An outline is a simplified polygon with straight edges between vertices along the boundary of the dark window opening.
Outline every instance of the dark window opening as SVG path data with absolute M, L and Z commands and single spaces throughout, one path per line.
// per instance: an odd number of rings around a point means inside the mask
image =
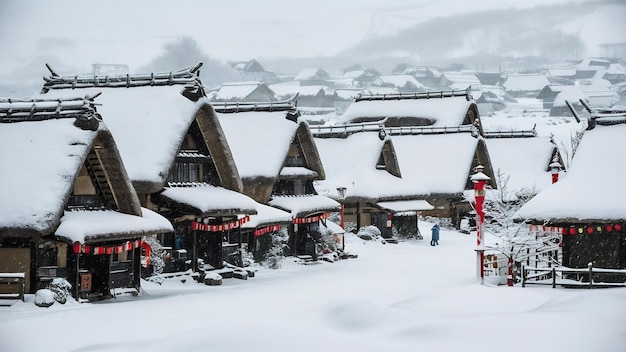
M 307 180 L 279 180 L 274 187 L 273 194 L 280 195 L 294 195 L 315 194 L 314 188 L 312 182 Z

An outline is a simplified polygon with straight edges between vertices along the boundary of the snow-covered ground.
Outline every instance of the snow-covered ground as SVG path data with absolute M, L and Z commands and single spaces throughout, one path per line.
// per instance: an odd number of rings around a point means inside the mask
M 359 258 L 304 266 L 285 258 L 281 270 L 262 269 L 250 280 L 226 279 L 222 286 L 207 286 L 195 283 L 168 282 L 161 286 L 142 281 L 143 291 L 138 297 L 124 296 L 97 303 L 80 304 L 72 301 L 62 305 L 55 303 L 51 308 L 39 308 L 34 305 L 32 295 L 10 307 L 0 307 L 0 350 L 9 351 L 479 351 L 623 351 L 626 344 L 626 288 L 594 289 L 569 289 L 538 286 L 516 287 L 480 285 L 475 276 L 475 236 L 442 229 L 439 247 L 429 246 L 431 223 L 419 222 L 425 239 L 386 244 L 376 241 L 365 242 L 354 236 L 347 237 L 346 249 Z

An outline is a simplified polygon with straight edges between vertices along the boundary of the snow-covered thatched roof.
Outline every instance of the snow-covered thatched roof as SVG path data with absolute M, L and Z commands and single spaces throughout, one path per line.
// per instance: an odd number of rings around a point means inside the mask
M 0 199 L 0 232 L 29 235 L 37 234 L 42 235 L 56 234 L 74 241 L 84 242 L 89 236 L 98 237 L 160 232 L 172 230 L 169 223 L 155 213 L 151 220 L 141 218 L 142 212 L 139 201 L 131 185 L 110 132 L 91 107 L 92 101 L 82 98 L 74 98 L 64 100 L 0 101 L 0 147 L 3 151 L 0 155 L 0 183 L 3 195 Z M 106 212 L 127 226 L 123 230 L 115 224 L 104 222 L 88 231 L 77 232 L 78 225 L 68 228 L 66 223 L 73 223 L 77 218 L 86 219 L 92 218 L 95 224 L 102 211 L 83 212 L 79 215 L 64 210 L 78 175 L 89 153 L 93 151 L 97 147 L 102 165 L 108 176 L 108 182 L 114 195 L 117 209 Z M 29 113 L 21 117 L 20 111 L 28 106 Z
M 259 100 L 263 101 L 270 100 L 278 100 L 278 98 L 274 92 L 264 83 L 256 81 L 245 81 L 241 82 L 233 82 L 223 83 L 219 89 L 208 93 L 208 97 L 213 101 L 242 101 Z M 264 99 L 255 98 L 257 94 L 261 94 L 264 98 Z
M 134 83 L 125 85 L 116 82 L 123 82 L 124 77 L 105 77 L 91 76 L 78 80 L 79 84 L 68 84 L 69 78 L 63 78 L 60 84 L 58 76 L 52 76 L 47 80 L 42 97 L 51 99 L 81 95 L 98 96 L 98 111 L 115 137 L 123 161 L 133 185 L 138 193 L 150 193 L 160 191 L 165 184 L 170 168 L 185 137 L 194 121 L 198 123 L 207 148 L 219 173 L 222 185 L 232 190 L 240 190 L 242 186 L 224 137 L 209 101 L 204 96 L 202 86 L 192 68 L 171 74 L 163 73 L 130 76 Z
M 338 198 L 337 187 L 346 187 L 346 199 L 354 198 L 374 201 L 424 198 L 428 194 L 428 190 L 420 184 L 402 179 L 400 169 L 391 138 L 380 139 L 375 132 L 353 133 L 345 138 L 316 138 L 315 141 L 321 157 L 326 173 L 326 180 L 315 181 L 315 188 L 318 193 L 333 198 Z M 384 157 L 384 167 L 379 165 L 379 158 Z
M 473 167 L 477 165 L 474 158 L 485 167 L 485 171 L 493 180 L 490 161 L 488 157 L 483 139 L 474 137 L 469 133 L 452 133 L 440 135 L 391 135 L 401 169 L 403 179 L 426 188 L 432 194 L 461 194 L 466 188 Z
M 486 142 L 496 179 L 500 172 L 502 180 L 498 180 L 499 191 L 507 193 L 506 200 L 515 199 L 517 193 L 525 191 L 538 192 L 550 186 L 552 182 L 549 166 L 557 149 L 549 137 L 529 137 L 525 138 L 486 138 Z M 506 186 L 502 181 L 506 181 Z
M 415 79 L 412 75 L 405 74 L 403 75 L 382 75 L 375 78 L 370 84 L 376 86 L 383 86 L 392 85 L 399 88 L 412 86 L 411 87 L 422 89 L 426 89 L 426 87 Z
M 320 195 L 313 195 L 310 194 L 306 195 L 278 196 L 273 196 L 268 205 L 281 209 L 290 213 L 293 218 L 307 217 L 318 213 L 331 212 L 335 212 L 340 210 L 340 204 L 336 201 L 328 197 Z
M 274 108 L 267 104 L 267 110 L 257 107 L 256 111 L 247 111 L 237 112 L 226 109 L 222 112 L 222 106 L 216 106 L 217 114 L 220 123 L 223 129 L 244 186 L 244 193 L 252 197 L 260 203 L 266 203 L 269 199 L 274 183 L 282 176 L 322 179 L 326 176 L 310 130 L 307 123 L 293 115 L 293 110 L 281 107 Z M 306 162 L 306 167 L 299 167 L 298 170 L 284 168 L 286 159 L 293 142 L 299 144 L 302 156 Z
M 512 74 L 507 76 L 507 80 L 502 84 L 507 92 L 528 92 L 541 91 L 545 86 L 550 85 L 550 82 L 546 76 L 542 74 Z
M 252 229 L 259 228 L 264 226 L 280 224 L 289 224 L 292 222 L 292 218 L 291 214 L 285 211 L 266 205 L 257 202 L 256 207 L 257 215 L 250 215 L 250 220 L 241 226 L 244 229 Z
M 158 198 L 160 203 L 166 203 L 170 200 L 182 205 L 192 207 L 186 211 L 199 216 L 225 216 L 237 214 L 255 214 L 257 203 L 250 198 L 240 193 L 221 187 L 212 186 L 207 184 L 199 184 L 195 186 L 181 187 L 167 187 L 157 195 L 153 195 L 154 198 Z
M 223 113 L 217 112 L 217 115 L 230 147 L 237 167 L 242 178 L 259 176 L 275 178 L 279 174 L 292 141 L 300 124 L 287 119 L 285 111 L 251 111 L 236 113 Z
M 623 159 L 626 154 L 626 125 L 623 117 L 610 123 L 622 121 L 622 123 L 608 126 L 598 125 L 593 129 L 586 131 L 578 148 L 566 176 L 562 180 L 541 192 L 522 207 L 516 215 L 521 219 L 526 219 L 538 221 L 548 221 L 554 223 L 583 223 L 589 221 L 603 221 L 626 220 L 626 184 L 623 179 L 626 172 L 626 164 Z
M 411 117 L 424 120 L 423 125 L 429 125 L 441 127 L 456 127 L 465 123 L 471 110 L 476 110 L 475 115 L 477 115 L 476 105 L 469 92 L 463 91 L 431 92 L 411 94 L 381 95 L 363 95 L 358 97 L 338 119 L 338 122 L 345 123 L 368 120 L 381 120 L 386 117 L 390 119 Z
M 102 92 L 98 99 L 98 111 L 101 115 L 114 136 L 129 176 L 133 182 L 141 182 L 153 185 L 153 191 L 160 189 L 164 184 L 179 147 L 184 137 L 202 104 L 208 104 L 208 100 L 204 99 L 194 102 L 183 96 L 184 86 L 174 85 L 170 86 L 151 86 L 127 88 L 117 88 L 97 87 L 78 89 L 54 89 L 42 96 L 49 99 L 83 95 L 93 95 Z
M 291 97 L 295 95 L 301 96 L 316 96 L 321 93 L 326 94 L 330 93 L 332 96 L 332 92 L 327 86 L 319 85 L 304 85 L 294 84 L 291 82 L 283 83 L 273 84 L 269 86 L 276 94 L 277 96 L 285 99 Z

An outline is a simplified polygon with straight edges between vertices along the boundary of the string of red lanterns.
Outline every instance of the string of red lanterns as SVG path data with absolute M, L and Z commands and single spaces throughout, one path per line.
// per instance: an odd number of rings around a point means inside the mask
M 282 228 L 281 227 L 280 225 L 271 225 L 254 231 L 254 236 L 256 237 L 260 236 L 269 232 L 273 232 L 278 231 Z
M 247 215 L 242 218 L 229 223 L 214 225 L 205 224 L 201 222 L 197 221 L 191 221 L 191 229 L 194 230 L 213 232 L 219 232 L 239 228 L 241 225 L 250 221 L 250 217 L 251 216 Z
M 143 241 L 140 239 L 133 241 L 128 241 L 124 244 L 111 246 L 95 246 L 80 244 L 79 242 L 75 242 L 72 247 L 74 253 L 77 254 L 110 255 L 114 253 L 119 253 L 139 248 L 143 245 Z
M 573 226 L 567 227 L 562 229 L 562 234 L 565 235 L 569 234 L 570 235 L 582 234 L 587 233 L 587 234 L 602 233 L 617 233 L 621 232 L 624 227 L 621 223 L 616 223 L 614 224 L 593 225 L 577 226 Z
M 293 224 L 303 224 L 316 222 L 320 220 L 321 219 L 325 219 L 329 217 L 330 217 L 330 213 L 325 213 L 318 216 L 299 218 L 293 218 L 292 221 Z

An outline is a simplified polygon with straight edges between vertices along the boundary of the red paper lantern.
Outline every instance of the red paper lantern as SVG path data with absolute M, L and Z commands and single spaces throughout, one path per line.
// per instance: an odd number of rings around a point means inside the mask
M 569 229 L 569 232 L 571 235 L 575 235 L 576 233 L 576 228 L 572 227 Z
M 620 224 L 615 224 L 615 226 L 614 227 L 616 232 L 620 232 L 622 229 Z
M 612 225 L 608 224 L 610 225 L 606 225 L 606 231 L 608 232 L 612 232 L 613 230 L 613 229 Z
M 587 233 L 589 234 L 593 234 L 594 230 L 592 226 L 588 226 L 587 229 Z

